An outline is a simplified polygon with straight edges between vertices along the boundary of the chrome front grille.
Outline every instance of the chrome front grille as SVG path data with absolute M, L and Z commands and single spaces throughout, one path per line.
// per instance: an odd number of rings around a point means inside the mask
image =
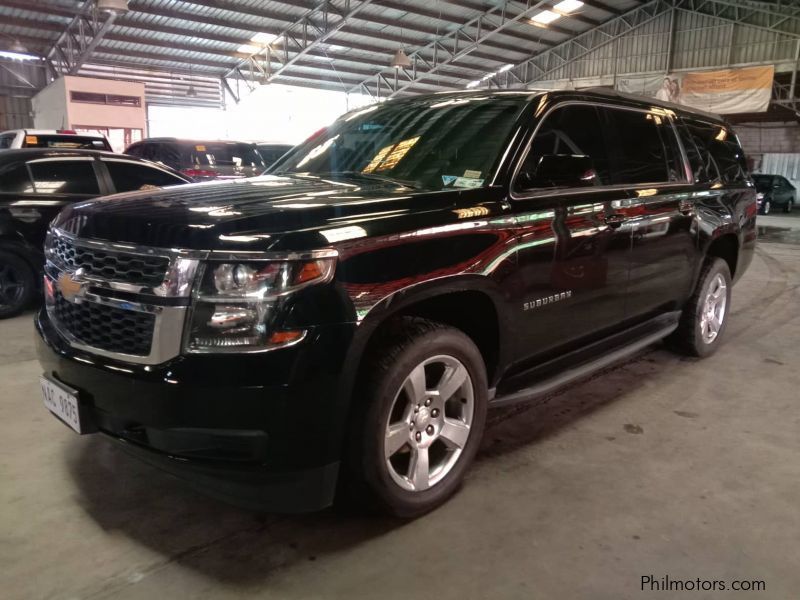
M 170 262 L 169 257 L 124 253 L 77 245 L 73 239 L 61 236 L 53 238 L 51 248 L 51 258 L 69 272 L 80 269 L 87 277 L 95 277 L 153 288 L 160 286 L 163 282 L 168 270 Z
M 59 325 L 81 343 L 91 347 L 119 354 L 128 354 L 145 357 L 150 355 L 156 320 L 156 314 L 123 309 L 92 302 L 73 303 L 66 300 L 61 293 L 55 292 L 51 313 Z
M 189 308 L 192 285 L 200 257 L 193 252 L 149 248 L 77 238 L 58 229 L 48 234 L 45 250 L 45 291 L 48 316 L 56 329 L 72 347 L 95 354 L 137 364 L 158 364 L 180 355 L 184 320 Z

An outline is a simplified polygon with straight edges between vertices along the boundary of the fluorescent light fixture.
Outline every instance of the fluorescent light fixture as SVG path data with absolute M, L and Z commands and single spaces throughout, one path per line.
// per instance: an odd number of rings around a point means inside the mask
M 34 55 L 23 53 L 8 51 L 0 51 L 0 57 L 15 60 L 19 60 L 23 61 L 28 60 L 38 60 L 39 57 Z
M 476 80 L 469 82 L 465 87 L 469 89 L 474 88 L 481 84 L 481 80 Z
M 277 35 L 262 32 L 256 34 L 252 37 L 250 41 L 260 45 L 267 45 L 274 41 L 277 39 Z
M 584 5 L 584 2 L 580 0 L 563 0 L 553 7 L 557 11 L 561 13 L 570 13 L 580 8 Z
M 273 42 L 278 38 L 275 35 L 261 32 L 252 36 L 249 43 L 240 45 L 237 50 L 237 52 L 248 54 L 253 54 L 260 51 L 266 46 Z
M 529 20 L 537 25 L 546 25 L 553 22 L 562 16 L 550 10 L 544 10 L 536 15 Z
M 512 64 L 507 64 L 498 69 L 497 74 L 502 73 L 507 71 L 513 68 L 515 66 Z

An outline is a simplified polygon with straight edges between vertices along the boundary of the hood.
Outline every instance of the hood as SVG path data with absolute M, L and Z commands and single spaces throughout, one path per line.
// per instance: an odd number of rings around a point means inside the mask
M 310 249 L 327 246 L 335 242 L 390 230 L 401 226 L 399 217 L 452 209 L 461 191 L 421 191 L 390 183 L 324 179 L 306 176 L 263 176 L 254 178 L 182 185 L 164 189 L 120 194 L 74 204 L 63 211 L 52 225 L 79 237 L 165 248 L 280 251 Z

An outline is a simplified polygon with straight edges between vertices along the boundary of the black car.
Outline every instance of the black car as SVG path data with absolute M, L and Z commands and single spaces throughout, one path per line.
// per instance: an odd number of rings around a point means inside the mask
M 217 179 L 234 179 L 261 175 L 267 166 L 254 143 L 230 141 L 196 140 L 185 140 L 174 138 L 147 138 L 128 147 L 124 153 L 168 166 L 199 182 Z
M 189 181 L 174 171 L 133 158 L 107 152 L 83 150 L 23 149 L 3 151 L 0 155 L 0 318 L 12 317 L 29 305 L 39 286 L 39 275 L 44 264 L 42 249 L 48 224 L 62 208 L 70 204 L 102 195 L 181 184 Z
M 752 178 L 755 184 L 757 192 L 759 212 L 764 215 L 770 214 L 774 209 L 778 208 L 782 209 L 784 213 L 790 213 L 796 201 L 796 188 L 784 177 L 779 175 L 761 174 L 754 174 Z
M 272 165 L 291 149 L 293 146 L 289 144 L 271 143 L 257 143 L 257 146 L 259 153 L 262 157 L 266 166 L 268 167 Z
M 36 318 L 46 406 L 79 433 L 102 432 L 124 448 L 219 495 L 262 508 L 299 511 L 329 506 L 335 495 L 404 517 L 417 516 L 440 504 L 457 489 L 480 443 L 488 408 L 533 400 L 664 338 L 678 351 L 699 357 L 714 353 L 725 335 L 732 287 L 751 263 L 755 244 L 756 195 L 738 139 L 727 124 L 712 115 L 601 91 L 479 91 L 394 100 L 352 112 L 292 150 L 264 177 L 127 195 L 71 206 L 52 224 L 47 243 L 46 307 Z

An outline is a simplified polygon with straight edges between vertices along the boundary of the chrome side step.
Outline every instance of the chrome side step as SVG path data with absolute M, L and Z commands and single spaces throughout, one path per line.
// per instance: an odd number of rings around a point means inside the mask
M 535 384 L 507 394 L 497 396 L 490 400 L 489 407 L 502 406 L 533 401 L 551 393 L 564 386 L 574 381 L 585 378 L 595 372 L 603 369 L 622 360 L 671 334 L 678 326 L 677 322 L 661 328 L 624 346 L 617 348 L 599 356 L 593 360 L 562 371 L 551 377 L 541 380 Z

